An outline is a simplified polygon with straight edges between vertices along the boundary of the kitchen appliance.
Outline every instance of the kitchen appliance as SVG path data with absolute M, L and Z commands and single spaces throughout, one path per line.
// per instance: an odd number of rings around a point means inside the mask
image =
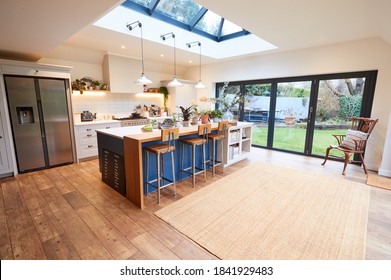
M 67 98 L 67 89 L 69 89 L 69 83 L 67 79 L 42 78 L 8 75 L 4 75 L 5 86 L 7 96 L 18 168 L 21 173 L 29 171 L 41 169 L 73 162 L 73 156 L 72 145 Z
M 92 113 L 87 110 L 88 111 L 83 111 L 81 114 L 81 121 L 84 122 L 89 121 L 93 121 L 94 117 L 93 113 Z
M 121 127 L 132 126 L 141 125 L 145 125 L 149 123 L 149 121 L 146 117 L 136 116 L 138 117 L 128 116 L 114 116 L 113 119 L 116 120 L 120 120 L 121 122 Z

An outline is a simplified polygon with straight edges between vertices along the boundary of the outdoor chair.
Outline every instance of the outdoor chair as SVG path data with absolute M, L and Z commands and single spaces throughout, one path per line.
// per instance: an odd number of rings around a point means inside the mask
M 351 128 L 347 130 L 346 134 L 333 134 L 332 136 L 336 138 L 338 145 L 330 145 L 326 150 L 325 158 L 322 164 L 323 166 L 329 157 L 329 154 L 332 149 L 336 149 L 344 153 L 344 157 L 330 155 L 330 157 L 335 158 L 340 158 L 344 159 L 344 165 L 343 169 L 342 174 L 345 175 L 346 168 L 352 155 L 359 154 L 364 170 L 365 174 L 367 174 L 366 166 L 364 160 L 364 154 L 367 141 L 375 125 L 378 121 L 378 119 L 374 119 L 359 117 L 352 117 L 352 123 Z M 352 163 L 361 161 L 355 161 L 353 157 Z

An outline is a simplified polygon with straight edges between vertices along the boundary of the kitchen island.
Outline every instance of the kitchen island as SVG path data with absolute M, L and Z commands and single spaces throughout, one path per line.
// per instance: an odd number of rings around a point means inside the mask
M 161 130 L 155 129 L 151 132 L 141 132 L 142 126 L 133 126 L 131 127 L 125 127 L 97 130 L 100 171 L 102 172 L 102 180 L 115 189 L 124 195 L 131 201 L 140 208 L 144 208 L 144 193 L 143 189 L 145 176 L 144 169 L 145 156 L 143 150 L 144 147 L 155 144 L 160 140 Z M 180 127 L 179 132 L 180 138 L 197 136 L 198 130 L 198 125 L 192 125 L 188 127 Z M 178 140 L 174 142 L 177 149 L 174 154 L 175 158 L 175 171 L 177 180 L 181 179 L 179 172 L 180 153 L 179 150 L 180 146 Z M 217 123 L 211 125 L 214 134 L 217 130 Z M 150 168 L 151 172 L 150 177 L 155 172 L 153 168 Z M 185 164 L 191 160 L 189 158 L 185 158 Z M 152 157 L 150 163 L 153 167 L 154 161 Z M 170 174 L 170 170 L 167 170 L 167 174 Z M 169 164 L 164 167 L 170 168 Z

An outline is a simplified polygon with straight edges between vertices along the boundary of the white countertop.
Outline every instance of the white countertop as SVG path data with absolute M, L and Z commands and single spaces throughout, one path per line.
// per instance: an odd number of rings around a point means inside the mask
M 96 131 L 104 134 L 109 135 L 114 137 L 123 139 L 124 136 L 147 133 L 152 133 L 150 132 L 144 132 L 140 129 L 146 125 L 138 125 L 136 126 L 131 126 L 114 128 L 106 129 L 97 129 Z M 158 132 L 161 130 L 159 129 L 153 129 L 153 132 Z
M 144 132 L 140 129 L 145 125 L 137 125 L 139 126 L 134 126 L 122 127 L 106 129 L 97 129 L 96 131 L 110 136 L 122 139 L 126 136 L 137 135 L 141 134 L 148 135 L 155 135 L 154 132 L 159 134 L 160 136 L 160 129 L 153 129 L 153 132 Z M 239 127 L 250 126 L 254 123 L 246 122 L 238 122 L 236 126 L 233 127 Z M 190 127 L 180 127 L 181 131 L 187 132 L 186 131 L 194 130 L 194 127 L 198 126 L 196 125 L 190 125 Z M 217 123 L 212 123 L 212 128 L 217 127 Z
M 96 120 L 92 121 L 78 122 L 77 123 L 76 121 L 74 125 L 77 126 L 89 125 L 100 124 L 117 123 L 121 122 L 118 120 Z
M 173 118 L 170 116 L 165 116 L 153 117 L 149 117 L 148 115 L 147 119 L 160 121 L 162 120 L 169 119 Z

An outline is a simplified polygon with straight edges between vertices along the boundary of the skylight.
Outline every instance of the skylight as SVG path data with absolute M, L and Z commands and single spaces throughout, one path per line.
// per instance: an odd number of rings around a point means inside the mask
M 188 12 L 177 8 L 173 14 L 180 20 L 176 24 L 172 24 L 172 20 L 162 20 L 155 16 L 151 16 L 144 11 L 149 10 L 152 2 L 157 3 L 157 1 L 152 0 L 131 0 L 135 2 L 127 0 L 123 5 L 119 5 L 94 23 L 93 25 L 102 28 L 135 37 L 139 37 L 141 32 L 128 32 L 127 24 L 137 21 L 143 22 L 143 34 L 144 42 L 150 41 L 160 44 L 166 44 L 161 39 L 161 35 L 170 32 L 174 32 L 176 36 L 176 48 L 189 52 L 198 53 L 198 48 L 188 48 L 186 44 L 190 42 L 199 41 L 202 43 L 202 55 L 216 59 L 222 59 L 236 57 L 274 49 L 277 47 L 266 41 L 251 33 L 245 36 L 237 36 L 243 33 L 243 29 L 226 19 L 220 21 L 221 17 L 210 11 L 200 6 L 192 0 L 176 0 L 188 2 Z M 185 22 L 189 22 L 189 17 L 192 25 L 194 25 L 193 32 L 189 31 Z M 137 9 L 131 9 L 126 6 L 125 3 L 131 3 L 139 8 Z M 204 27 L 209 33 L 196 29 L 200 26 Z M 197 16 L 190 18 L 196 12 L 200 20 L 194 20 Z M 172 2 L 173 0 L 162 0 L 158 3 Z M 208 17 L 218 19 L 214 21 L 208 20 Z M 163 18 L 162 14 L 155 12 L 154 14 L 158 14 Z M 156 5 L 153 10 L 157 9 Z M 216 40 L 220 37 L 220 41 Z
M 221 42 L 230 39 L 250 34 L 248 31 L 227 20 L 213 12 L 203 7 L 192 0 L 127 0 L 121 5 L 123 6 L 174 25 L 197 34 L 213 40 L 217 42 Z

